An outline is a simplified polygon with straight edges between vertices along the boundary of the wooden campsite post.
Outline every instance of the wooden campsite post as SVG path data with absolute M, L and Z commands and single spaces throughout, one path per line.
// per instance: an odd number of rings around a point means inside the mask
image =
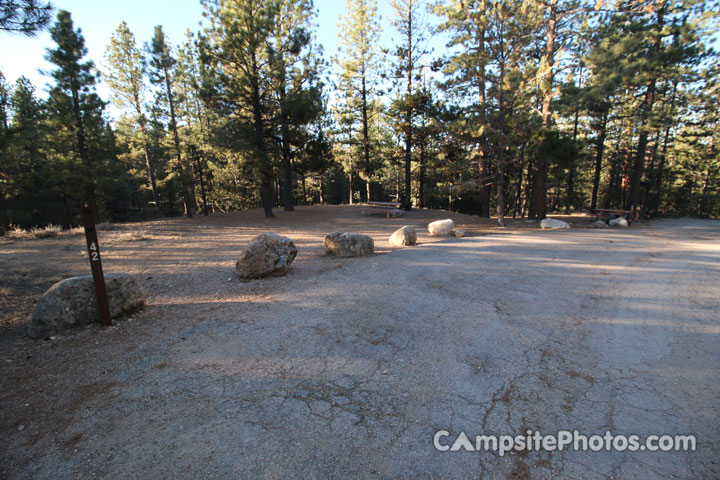
M 87 201 L 83 206 L 83 215 L 85 232 L 90 262 L 100 318 L 102 326 L 110 326 L 112 325 L 107 297 L 106 287 L 101 262 L 100 253 L 94 217 L 90 204 Z

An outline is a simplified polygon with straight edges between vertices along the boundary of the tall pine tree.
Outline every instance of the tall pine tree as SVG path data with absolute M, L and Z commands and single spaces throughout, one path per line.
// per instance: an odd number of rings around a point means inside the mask
M 110 87 L 113 101 L 129 116 L 128 120 L 137 127 L 149 184 L 152 193 L 155 212 L 159 213 L 160 201 L 156 180 L 155 167 L 151 158 L 147 129 L 147 119 L 144 111 L 146 90 L 145 79 L 145 60 L 141 50 L 136 45 L 135 38 L 124 21 L 118 27 L 112 37 L 106 53 L 106 59 L 107 67 L 104 79 Z

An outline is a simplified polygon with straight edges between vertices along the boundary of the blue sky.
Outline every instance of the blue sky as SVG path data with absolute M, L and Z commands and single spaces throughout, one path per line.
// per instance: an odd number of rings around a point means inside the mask
M 126 21 L 140 44 L 151 39 L 154 26 L 160 23 L 172 43 L 176 45 L 184 41 L 186 28 L 198 31 L 203 9 L 198 0 L 126 0 L 122 1 L 52 0 L 56 10 L 63 9 L 70 11 L 76 28 L 81 28 L 89 51 L 88 58 L 92 59 L 97 67 L 101 65 L 110 37 L 121 21 Z M 0 68 L 10 84 L 23 74 L 36 86 L 38 96 L 44 96 L 49 79 L 37 70 L 52 68 L 44 59 L 45 49 L 54 45 L 47 30 L 33 39 L 0 32 Z M 316 0 L 318 41 L 324 46 L 325 55 L 328 59 L 336 50 L 338 17 L 345 11 L 345 0 Z M 387 22 L 390 15 L 390 8 L 385 0 L 378 0 L 379 11 L 383 19 L 383 45 L 391 45 L 392 32 Z M 106 87 L 101 83 L 98 88 L 100 95 L 107 100 L 108 94 Z

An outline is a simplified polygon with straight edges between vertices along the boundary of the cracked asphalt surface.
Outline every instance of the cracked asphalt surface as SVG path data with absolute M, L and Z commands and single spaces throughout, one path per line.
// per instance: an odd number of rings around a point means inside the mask
M 59 400 L 63 410 L 36 412 L 34 419 L 54 425 L 51 436 L 29 422 L 24 432 L 13 428 L 0 446 L 1 473 L 7 478 L 253 478 L 285 479 L 446 478 L 720 478 L 720 321 L 720 222 L 681 219 L 651 222 L 646 228 L 505 233 L 443 241 L 368 257 L 304 278 L 294 275 L 251 283 L 229 283 L 217 299 L 193 306 L 196 320 L 174 328 L 170 322 L 181 306 L 157 306 L 116 328 L 125 332 L 115 365 L 107 371 L 89 374 L 87 386 L 65 385 L 61 372 L 53 375 L 52 386 L 74 391 L 74 402 Z M 433 434 L 440 429 L 456 434 L 524 434 L 528 429 L 546 434 L 576 429 L 585 434 L 695 434 L 698 448 L 693 452 L 514 452 L 501 457 L 493 452 L 438 452 L 433 446 Z M 89 329 L 56 344 L 67 346 L 116 333 Z M 256 301 L 233 302 L 234 291 L 263 291 Z M 79 370 L 98 360 L 77 345 Z

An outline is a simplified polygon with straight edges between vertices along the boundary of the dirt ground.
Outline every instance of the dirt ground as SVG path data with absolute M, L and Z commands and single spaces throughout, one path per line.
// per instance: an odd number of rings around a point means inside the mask
M 0 251 L 0 478 L 431 478 L 717 478 L 720 440 L 718 418 L 720 346 L 719 222 L 682 219 L 635 224 L 629 229 L 588 230 L 589 217 L 572 216 L 570 231 L 540 231 L 534 223 L 514 222 L 502 230 L 489 220 L 438 211 L 414 211 L 395 219 L 360 215 L 359 207 L 306 207 L 265 220 L 259 210 L 191 219 L 165 219 L 99 232 L 105 272 L 136 274 L 151 297 L 143 310 L 105 330 L 93 325 L 49 340 L 29 340 L 24 333 L 33 304 L 56 280 L 89 272 L 83 237 L 1 242 Z M 522 452 L 501 457 L 491 452 L 439 452 L 432 446 L 435 431 L 506 434 L 576 428 L 590 435 L 608 430 L 623 434 L 696 434 L 699 444 L 696 452 Z M 300 250 L 288 276 L 241 283 L 234 274 L 234 263 L 245 242 L 263 230 L 288 235 Z M 323 255 L 322 237 L 336 230 L 371 234 L 378 253 L 369 257 L 342 259 Z M 401 225 L 418 225 L 419 247 L 391 250 L 386 239 Z M 450 217 L 468 238 L 433 238 L 424 233 L 428 221 Z
M 416 226 L 420 244 L 443 240 L 429 235 L 425 226 L 431 221 L 448 218 L 453 219 L 457 229 L 465 230 L 468 236 L 484 235 L 500 230 L 495 220 L 435 210 L 415 210 L 402 216 L 388 219 L 381 215 L 361 215 L 361 206 L 299 206 L 294 213 L 275 209 L 276 218 L 265 219 L 261 210 L 255 210 L 188 218 L 171 218 L 145 222 L 113 225 L 114 229 L 99 232 L 99 239 L 105 273 L 129 273 L 143 278 L 151 295 L 150 306 L 160 301 L 165 303 L 189 303 L 206 292 L 219 280 L 234 279 L 234 263 L 243 246 L 259 233 L 268 232 L 289 236 L 300 249 L 292 269 L 299 278 L 358 261 L 324 256 L 323 239 L 325 235 L 337 230 L 371 235 L 375 241 L 376 254 L 391 252 L 388 241 L 391 232 L 404 225 Z M 15 240 L 0 239 L 0 341 L 6 345 L 9 339 L 24 341 L 24 332 L 35 301 L 53 284 L 65 278 L 90 273 L 84 236 L 63 236 L 49 239 Z M 508 219 L 506 230 L 537 230 L 537 223 Z M 553 216 L 580 226 L 587 226 L 588 217 L 576 216 Z

